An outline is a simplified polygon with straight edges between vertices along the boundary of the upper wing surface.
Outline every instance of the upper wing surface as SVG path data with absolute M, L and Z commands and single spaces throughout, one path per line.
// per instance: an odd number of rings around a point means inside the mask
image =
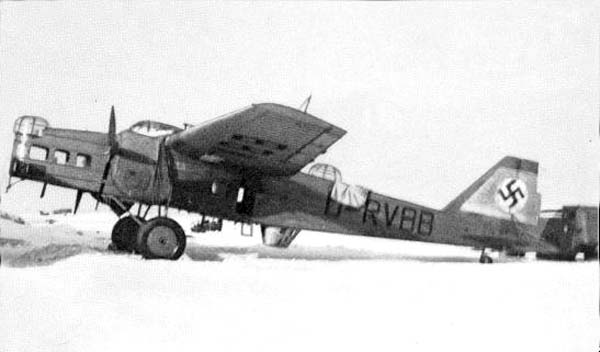
M 166 145 L 193 158 L 216 162 L 222 162 L 230 166 L 253 170 L 265 175 L 294 175 L 344 135 L 346 131 L 316 117 L 293 108 L 271 103 L 256 104 L 214 119 L 166 138 Z

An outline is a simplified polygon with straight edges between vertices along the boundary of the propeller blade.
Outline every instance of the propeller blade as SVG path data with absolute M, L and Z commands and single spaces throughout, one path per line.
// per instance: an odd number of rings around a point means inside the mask
M 112 152 L 109 156 L 107 163 L 105 164 L 105 168 L 104 168 L 102 177 L 101 184 L 99 191 L 99 196 L 101 196 L 105 186 L 108 175 L 110 171 L 112 159 L 113 159 L 114 155 Z
M 115 154 L 111 152 L 109 156 L 108 160 L 103 171 L 103 173 L 100 186 L 98 193 L 97 201 L 95 209 L 97 210 L 98 208 L 99 203 L 102 198 L 102 196 L 106 183 L 107 178 L 110 171 L 111 165 L 112 160 Z
M 115 115 L 114 104 L 111 108 L 108 133 L 108 145 L 113 149 L 116 143 L 116 120 Z
M 116 139 L 116 119 L 115 115 L 114 104 L 111 108 L 107 138 L 107 143 L 109 147 L 108 154 L 108 159 L 105 165 L 103 172 L 100 186 L 98 194 L 98 201 L 96 205 L 96 209 L 98 208 L 98 204 L 102 196 L 105 187 L 106 181 L 110 171 L 111 163 L 119 148 L 118 143 Z

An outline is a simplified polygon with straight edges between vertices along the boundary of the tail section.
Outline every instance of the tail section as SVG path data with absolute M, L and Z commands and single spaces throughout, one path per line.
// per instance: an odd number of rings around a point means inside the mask
M 522 223 L 537 225 L 540 208 L 541 197 L 537 190 L 538 162 L 507 156 L 501 160 L 445 207 L 444 211 L 464 212 L 475 213 L 503 219 L 515 220 Z

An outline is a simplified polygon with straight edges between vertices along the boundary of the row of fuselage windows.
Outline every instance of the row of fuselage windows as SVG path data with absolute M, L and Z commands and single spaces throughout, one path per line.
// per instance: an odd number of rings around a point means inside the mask
M 29 149 L 29 158 L 33 160 L 48 161 L 49 153 L 49 148 L 33 145 Z M 67 165 L 69 162 L 71 157 L 70 152 L 64 150 L 56 149 L 54 151 L 52 161 L 60 165 Z M 77 167 L 86 168 L 91 166 L 91 156 L 86 154 L 81 153 L 77 153 L 75 157 L 75 166 Z

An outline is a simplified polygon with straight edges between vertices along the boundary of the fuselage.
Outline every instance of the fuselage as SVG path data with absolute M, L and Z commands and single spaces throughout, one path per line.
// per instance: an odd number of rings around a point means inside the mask
M 479 247 L 484 243 L 489 247 L 527 246 L 528 240 L 526 234 L 539 238 L 543 226 L 517 225 L 513 222 L 465 212 L 443 211 L 386 196 L 367 190 L 363 204 L 350 206 L 332 197 L 335 182 L 301 172 L 291 177 L 261 177 L 259 170 L 236 169 L 230 165 L 190 157 L 164 148 L 164 136 L 148 136 L 129 129 L 119 133 L 118 140 L 121 150 L 113 160 L 101 201 L 114 197 L 124 204 L 140 203 L 150 205 L 161 205 L 235 221 L 267 225 L 337 233 L 463 245 Z M 26 129 L 17 126 L 9 175 L 82 191 L 98 195 L 104 166 L 108 161 L 107 135 L 102 133 L 45 127 L 41 133 L 27 133 Z

